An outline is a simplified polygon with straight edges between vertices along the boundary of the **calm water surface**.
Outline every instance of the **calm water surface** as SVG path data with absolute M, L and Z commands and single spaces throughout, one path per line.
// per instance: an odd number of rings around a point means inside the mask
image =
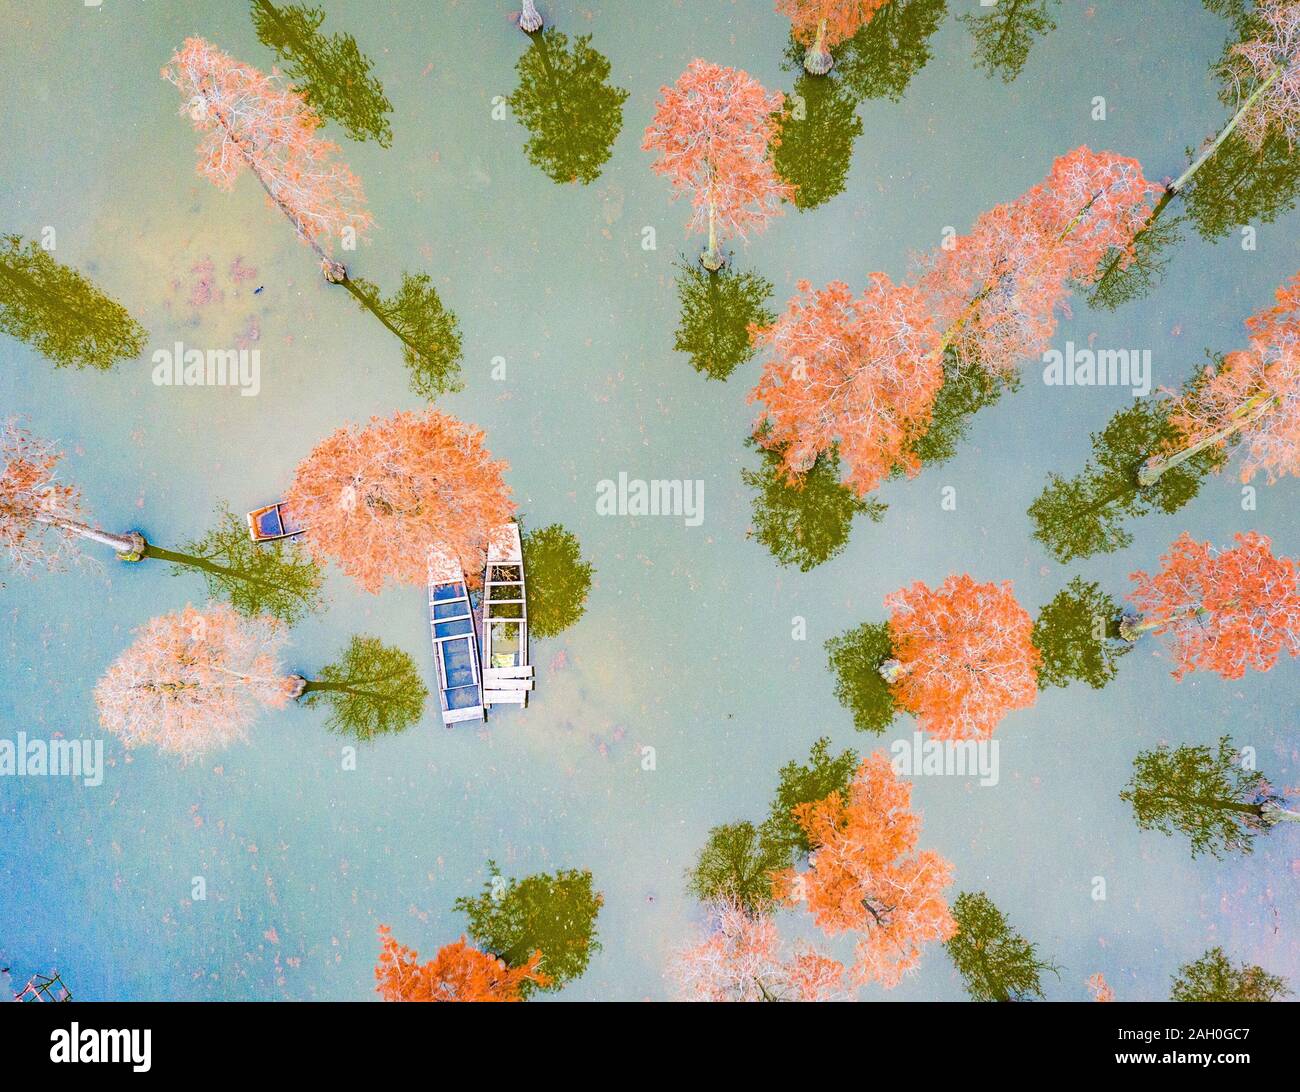
M 0 788 L 0 959 L 19 976 L 56 965 L 82 998 L 341 999 L 372 997 L 377 922 L 428 955 L 464 930 L 452 900 L 480 888 L 491 856 L 509 873 L 589 867 L 607 900 L 598 925 L 604 949 L 560 998 L 663 998 L 666 955 L 693 937 L 699 914 L 681 880 L 711 825 L 765 815 L 779 767 L 825 733 L 839 746 L 871 747 L 835 700 L 821 643 L 860 621 L 883 618 L 882 597 L 904 584 L 967 569 L 980 580 L 1010 580 L 1033 613 L 1077 571 L 1119 595 L 1182 529 L 1217 541 L 1254 526 L 1291 555 L 1300 550 L 1294 482 L 1261 490 L 1258 512 L 1243 513 L 1234 476 L 1213 479 L 1182 513 L 1136 521 L 1130 548 L 1064 569 L 1032 541 L 1026 511 L 1050 469 L 1077 470 L 1092 432 L 1131 397 L 1125 389 L 1044 387 L 1031 365 L 1022 390 L 978 416 L 956 460 L 883 492 L 891 508 L 880 525 L 859 521 L 848 551 L 807 575 L 780 568 L 746 533 L 751 507 L 740 477 L 756 361 L 724 383 L 706 383 L 672 347 L 677 305 L 672 276 L 685 216 L 638 147 L 656 95 L 695 55 L 746 69 L 771 88 L 791 87 L 781 62 L 787 27 L 764 0 L 621 0 L 545 7 L 561 30 L 591 34 L 629 96 L 612 160 L 592 186 L 556 186 L 524 158 L 521 127 L 492 118 L 492 97 L 509 94 L 526 40 L 488 0 L 380 4 L 328 1 L 326 29 L 354 33 L 394 104 L 391 149 L 336 138 L 365 186 L 378 226 L 353 268 L 387 286 L 405 269 L 428 272 L 464 329 L 466 389 L 439 404 L 485 429 L 527 519 L 572 528 L 599 570 L 584 620 L 558 639 L 533 644 L 539 688 L 526 713 L 496 713 L 482 730 L 444 730 L 435 712 L 405 734 L 361 750 L 359 769 L 347 773 L 319 712 L 296 709 L 266 715 L 244 745 L 189 767 L 106 740 L 106 781 L 94 790 L 61 779 L 5 778 Z M 59 372 L 11 338 L 1 343 L 0 406 L 68 446 L 68 469 L 101 522 L 174 545 L 203 533 L 220 500 L 242 512 L 277 496 L 313 443 L 344 422 L 415 406 L 395 342 L 318 276 L 312 258 L 247 177 L 228 195 L 194 175 L 195 138 L 158 70 L 186 35 L 200 34 L 262 69 L 272 64 L 241 3 L 2 3 L 0 228 L 30 236 L 56 226 L 59 259 L 90 274 L 145 324 L 153 347 L 231 344 L 255 322 L 262 354 L 262 393 L 153 387 L 147 355 L 106 375 Z M 1299 982 L 1300 832 L 1281 829 L 1244 860 L 1192 862 L 1183 842 L 1138 832 L 1118 795 L 1138 749 L 1233 734 L 1280 784 L 1300 783 L 1295 714 L 1300 664 L 1230 682 L 1197 676 L 1178 685 L 1144 646 L 1105 690 L 1052 690 L 1000 726 L 1001 782 L 918 778 L 924 844 L 954 861 L 958 890 L 984 889 L 1063 971 L 1048 995 L 1081 1000 L 1087 975 L 1103 970 L 1121 999 L 1163 998 L 1175 968 L 1215 944 Z M 953 16 L 978 4 L 955 0 L 903 102 L 867 102 L 845 193 L 806 215 L 790 211 L 739 256 L 788 299 L 795 281 L 905 274 L 909 255 L 1040 180 L 1054 156 L 1082 143 L 1136 155 L 1153 178 L 1181 170 L 1184 151 L 1224 120 L 1209 73 L 1229 28 L 1192 0 L 1067 2 L 1018 81 L 1008 87 L 973 68 L 968 31 Z M 92 685 L 145 619 L 203 599 L 198 577 L 107 563 L 95 572 L 12 580 L 0 591 L 3 735 L 95 735 Z M 1213 349 L 1239 346 L 1242 322 L 1298 266 L 1294 214 L 1261 228 L 1256 252 L 1185 238 L 1166 281 L 1146 299 L 1107 314 L 1078 301 L 1055 340 L 1152 349 L 1156 383 L 1176 384 Z M 328 609 L 295 629 L 290 663 L 307 671 L 328 661 L 355 631 L 383 634 L 431 672 L 425 601 L 415 588 L 368 597 L 331 572 Z M 596 516 L 595 483 L 618 476 L 704 480 L 705 522 Z M 863 999 L 957 999 L 964 994 L 937 948 L 898 990 L 863 989 Z M 212 260 L 222 298 L 192 307 L 193 267 Z M 235 258 L 258 271 L 249 283 L 224 276 Z M 189 902 L 191 877 L 207 877 L 208 901 Z M 1107 97 L 1108 121 L 1090 119 L 1095 95 Z M 940 508 L 942 487 L 956 487 L 957 511 Z M 657 770 L 641 770 L 641 747 L 656 748 Z M 793 617 L 807 619 L 807 641 L 791 640 Z M 641 249 L 643 227 L 656 228 L 658 250 Z M 881 742 L 911 736 L 903 716 Z

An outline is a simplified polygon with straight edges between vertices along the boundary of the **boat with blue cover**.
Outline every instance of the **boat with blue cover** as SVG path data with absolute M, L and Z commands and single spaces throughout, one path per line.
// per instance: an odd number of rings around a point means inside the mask
M 478 640 L 473 609 L 463 572 L 458 562 L 433 548 L 430 552 L 428 581 L 430 620 L 442 716 L 445 725 L 485 719 Z

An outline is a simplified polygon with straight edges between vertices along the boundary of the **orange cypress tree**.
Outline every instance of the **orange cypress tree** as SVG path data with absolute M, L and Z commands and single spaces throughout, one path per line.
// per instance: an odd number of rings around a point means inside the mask
M 520 985 L 528 979 L 544 986 L 549 980 L 536 969 L 542 954 L 536 951 L 523 967 L 511 968 L 498 958 L 469 946 L 464 937 L 441 948 L 432 961 L 420 965 L 417 952 L 396 942 L 388 925 L 379 925 L 381 952 L 375 971 L 378 992 L 385 1001 L 440 1002 L 521 1002 Z
M 509 464 L 492 460 L 480 430 L 431 408 L 418 412 L 399 412 L 387 418 L 374 417 L 366 427 L 344 426 L 320 443 L 299 466 L 285 500 L 307 532 L 306 545 L 319 559 L 332 558 L 367 591 L 378 592 L 386 580 L 419 585 L 426 583 L 429 550 L 434 545 L 458 561 L 472 584 L 481 578 L 488 535 L 513 515 L 514 506 L 502 474 Z
M 781 201 L 792 196 L 791 188 L 777 175 L 770 154 L 777 135 L 777 117 L 784 100 L 780 92 L 769 94 L 748 72 L 694 59 L 672 87 L 662 87 L 653 117 L 645 132 L 642 150 L 657 153 L 652 169 L 670 180 L 674 198 L 688 193 L 694 210 L 688 230 L 707 233 L 708 241 L 700 261 L 708 271 L 717 271 L 725 262 L 720 243 L 731 235 L 744 239 L 752 231 L 761 231 L 771 217 L 781 214 Z
M 852 976 L 860 983 L 875 981 L 890 989 L 918 964 L 925 944 L 950 939 L 958 927 L 941 892 L 952 880 L 952 865 L 933 851 L 916 851 L 921 822 L 910 806 L 911 786 L 896 775 L 884 751 L 876 751 L 861 763 L 845 795 L 835 791 L 823 800 L 797 805 L 792 812 L 812 847 L 807 871 L 791 869 L 774 874 L 774 893 L 787 904 L 805 903 L 818 926 L 831 936 L 847 932 L 858 934 Z
M 1197 542 L 1184 532 L 1161 559 L 1161 569 L 1152 576 L 1141 570 L 1130 575 L 1136 586 L 1128 597 L 1143 614 L 1141 619 L 1126 618 L 1120 632 L 1131 641 L 1145 632 L 1157 632 L 1166 639 L 1175 663 L 1174 678 L 1179 679 L 1192 670 L 1211 670 L 1228 679 L 1241 678 L 1247 669 L 1270 671 L 1283 651 L 1294 657 L 1300 654 L 1300 587 L 1295 560 L 1272 555 L 1270 538 L 1254 532 L 1235 535 L 1236 547 L 1220 550 L 1205 542 Z
M 763 403 L 766 426 L 760 423 L 763 446 L 782 450 L 782 467 L 792 479 L 806 471 L 821 454 L 837 447 L 848 468 L 845 482 L 861 496 L 875 489 L 898 466 L 913 474 L 921 466 L 909 447 L 929 428 L 935 396 L 943 382 L 939 333 L 927 312 L 922 294 L 905 285 L 894 285 L 884 273 L 874 273 L 861 297 L 854 297 L 846 284 L 836 281 L 815 292 L 807 280 L 797 283 L 798 294 L 773 326 L 755 333 L 755 340 L 770 347 L 773 353 L 748 401 Z
M 887 597 L 884 604 L 892 610 L 889 626 L 895 656 L 881 671 L 891 684 L 895 702 L 918 717 L 922 727 L 938 739 L 988 738 L 1006 712 L 1033 705 L 1037 695 L 1037 672 L 1042 656 L 1033 643 L 1033 619 L 1016 601 L 1010 584 L 977 583 L 967 574 L 949 576 L 937 590 L 918 582 Z

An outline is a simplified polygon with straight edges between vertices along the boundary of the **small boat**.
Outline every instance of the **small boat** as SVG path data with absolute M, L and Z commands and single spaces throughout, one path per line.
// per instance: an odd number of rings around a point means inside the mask
M 483 634 L 484 700 L 489 707 L 495 704 L 515 704 L 526 706 L 528 693 L 534 686 L 534 668 L 529 663 L 526 595 L 522 548 L 517 523 L 511 522 L 502 526 L 489 540 L 483 594 Z
M 305 528 L 296 521 L 283 502 L 277 502 L 248 513 L 247 518 L 251 540 L 256 543 L 262 543 L 294 538 L 304 533 Z
M 445 725 L 471 720 L 483 721 L 485 717 L 478 644 L 472 607 L 463 573 L 459 563 L 435 548 L 430 550 L 428 576 L 430 619 L 442 717 Z

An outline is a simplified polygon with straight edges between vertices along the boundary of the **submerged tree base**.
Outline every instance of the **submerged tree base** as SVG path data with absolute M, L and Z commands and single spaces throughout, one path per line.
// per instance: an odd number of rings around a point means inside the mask
M 824 49 L 813 46 L 805 52 L 803 60 L 803 67 L 810 75 L 823 76 L 829 73 L 834 65 L 834 59 L 830 52 Z
M 543 28 L 544 22 L 543 18 L 532 3 L 524 3 L 518 19 L 518 27 L 527 34 L 535 34 Z
M 122 561 L 133 563 L 143 561 L 147 555 L 148 544 L 144 535 L 140 531 L 132 530 L 125 535 L 133 542 L 131 549 L 117 553 L 117 558 Z
M 700 252 L 699 263 L 703 268 L 711 273 L 717 272 L 725 267 L 728 262 L 728 256 L 720 250 L 710 250 L 706 248 Z

